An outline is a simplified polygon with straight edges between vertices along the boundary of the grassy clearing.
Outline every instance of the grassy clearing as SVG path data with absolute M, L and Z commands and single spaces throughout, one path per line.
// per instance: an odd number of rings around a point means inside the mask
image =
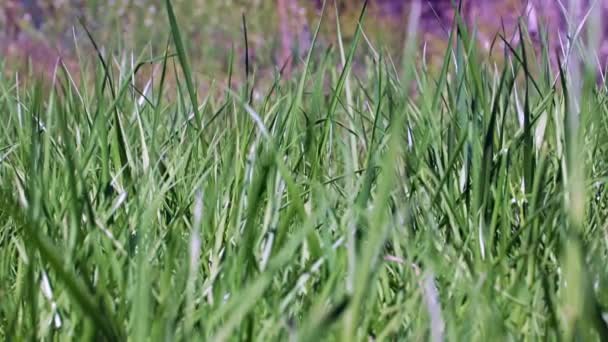
M 229 339 L 376 340 L 608 339 L 606 320 L 608 193 L 604 190 L 607 178 L 608 114 L 605 91 L 596 87 L 595 70 L 587 60 L 590 47 L 576 40 L 560 78 L 546 53 L 536 57 L 524 47 L 506 48 L 503 70 L 481 61 L 475 50 L 474 34 L 459 26 L 437 78 L 411 63 L 416 52 L 416 7 L 411 11 L 410 36 L 406 39 L 402 62 L 375 53 L 362 80 L 349 74 L 358 45 L 368 44 L 359 30 L 351 43 L 327 52 L 311 51 L 294 79 L 278 81 L 252 98 L 253 72 L 240 88 L 212 87 L 208 94 L 199 94 L 170 1 L 165 2 L 175 52 L 153 58 L 159 73 L 139 90 L 133 87 L 137 64 L 148 60 L 127 57 L 81 64 L 94 66 L 95 82 L 75 87 L 59 69 L 56 86 L 49 92 L 39 85 L 19 86 L 13 77 L 0 80 L 0 298 L 0 336 L 5 339 L 86 340 L 224 340 Z M 165 82 L 169 74 L 182 82 L 171 93 Z M 243 74 L 244 67 L 235 64 L 231 72 Z M 533 78 L 528 72 L 542 70 Z

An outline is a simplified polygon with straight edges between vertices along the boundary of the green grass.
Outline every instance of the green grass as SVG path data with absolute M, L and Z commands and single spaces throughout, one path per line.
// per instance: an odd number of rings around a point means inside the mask
M 520 46 L 505 47 L 505 64 L 499 67 L 483 61 L 475 49 L 475 34 L 458 25 L 438 75 L 415 66 L 417 7 L 412 8 L 409 34 L 403 46 L 403 60 L 397 62 L 364 39 L 362 24 L 351 42 L 329 51 L 312 50 L 291 80 L 280 79 L 251 98 L 255 72 L 238 88 L 211 87 L 207 93 L 199 93 L 178 18 L 166 0 L 171 45 L 167 51 L 147 60 L 125 54 L 80 62 L 95 81 L 75 87 L 61 68 L 54 87 L 11 76 L 0 79 L 0 324 L 0 338 L 8 340 L 305 340 L 566 340 L 606 340 L 607 334 L 608 192 L 604 191 L 608 175 L 608 107 L 605 89 L 596 87 L 594 70 L 587 57 L 591 47 L 578 38 L 559 78 L 546 50 L 539 56 Z M 158 72 L 145 89 L 133 87 L 139 62 L 156 64 Z M 375 53 L 367 59 L 364 78 L 350 72 L 362 45 Z M 233 65 L 228 74 L 242 72 L 243 65 Z M 169 74 L 178 84 L 168 86 Z

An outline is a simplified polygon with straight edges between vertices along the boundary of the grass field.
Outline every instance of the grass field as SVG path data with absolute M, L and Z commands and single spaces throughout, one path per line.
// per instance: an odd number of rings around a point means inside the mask
M 25 76 L 0 78 L 0 338 L 6 340 L 210 340 L 296 340 L 300 341 L 441 340 L 608 340 L 608 191 L 608 103 L 604 85 L 598 88 L 592 42 L 575 36 L 562 57 L 563 67 L 556 70 L 546 48 L 538 55 L 522 46 L 505 46 L 504 63 L 497 67 L 479 57 L 473 32 L 457 26 L 438 73 L 427 73 L 425 63 L 415 63 L 417 7 L 412 8 L 401 60 L 393 60 L 367 41 L 359 26 L 350 43 L 327 50 L 317 49 L 313 29 L 313 48 L 290 79 L 280 79 L 253 91 L 256 75 L 247 61 L 231 58 L 229 76 L 246 80 L 233 87 L 220 81 L 201 94 L 178 20 L 168 0 L 165 4 L 170 42 L 167 52 L 151 57 L 101 54 L 99 60 L 80 58 L 81 73 L 95 81 L 77 83 L 60 67 L 53 87 Z M 370 51 L 362 78 L 350 73 L 358 50 Z M 158 72 L 147 82 L 138 73 L 140 63 L 152 64 Z

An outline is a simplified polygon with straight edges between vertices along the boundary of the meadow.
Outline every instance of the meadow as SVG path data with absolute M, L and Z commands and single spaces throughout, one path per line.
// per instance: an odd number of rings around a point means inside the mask
M 393 54 L 366 35 L 367 8 L 361 6 L 347 39 L 343 39 L 340 22 L 335 23 L 335 44 L 326 44 L 319 33 L 328 16 L 338 17 L 336 8 L 329 1 L 310 26 L 310 48 L 300 54 L 289 76 L 278 67 L 261 72 L 247 46 L 258 19 L 243 15 L 235 25 L 235 36 L 247 47 L 220 50 L 226 55 L 213 62 L 226 67 L 217 75 L 197 69 L 196 47 L 172 1 L 166 0 L 157 9 L 167 24 L 152 26 L 159 36 L 138 53 L 116 42 L 112 49 L 103 49 L 110 39 L 78 27 L 75 70 L 59 63 L 48 80 L 21 73 L 0 73 L 0 338 L 5 340 L 212 341 L 238 340 L 355 341 L 608 340 L 608 157 L 608 100 L 602 72 L 597 71 L 598 11 L 568 23 L 569 38 L 558 52 L 550 48 L 548 31 L 541 29 L 537 50 L 497 35 L 490 50 L 501 59 L 495 64 L 478 45 L 477 32 L 455 12 L 444 52 L 432 66 L 421 53 L 419 25 L 422 8 L 415 2 L 409 11 L 398 54 Z M 532 41 L 524 23 L 516 26 L 517 42 Z M 94 46 L 92 54 L 86 53 L 78 44 Z M 0 56 L 0 69 L 13 69 Z

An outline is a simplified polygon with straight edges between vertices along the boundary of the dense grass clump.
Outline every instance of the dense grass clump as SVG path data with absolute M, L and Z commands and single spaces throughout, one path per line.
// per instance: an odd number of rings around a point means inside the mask
M 228 73 L 246 72 L 242 85 L 214 86 L 200 95 L 172 7 L 166 2 L 173 44 L 167 52 L 151 59 L 99 56 L 99 62 L 81 61 L 82 71 L 96 81 L 76 84 L 61 67 L 51 88 L 13 77 L 0 79 L 0 338 L 11 340 L 278 340 L 429 340 L 607 339 L 607 245 L 608 109 L 605 89 L 597 86 L 594 68 L 586 57 L 591 48 L 574 37 L 556 66 L 546 49 L 539 54 L 497 38 L 496 46 L 504 47 L 504 62 L 499 66 L 481 61 L 476 50 L 474 32 L 456 23 L 440 72 L 434 75 L 415 65 L 417 7 L 413 6 L 402 61 L 395 61 L 371 46 L 364 76 L 350 74 L 359 45 L 368 44 L 360 25 L 350 45 L 324 51 L 311 50 L 291 80 L 280 79 L 266 87 L 255 85 L 252 69 L 235 65 Z M 139 64 L 152 62 L 158 72 L 140 87 Z M 528 40 L 522 26 L 519 41 Z

